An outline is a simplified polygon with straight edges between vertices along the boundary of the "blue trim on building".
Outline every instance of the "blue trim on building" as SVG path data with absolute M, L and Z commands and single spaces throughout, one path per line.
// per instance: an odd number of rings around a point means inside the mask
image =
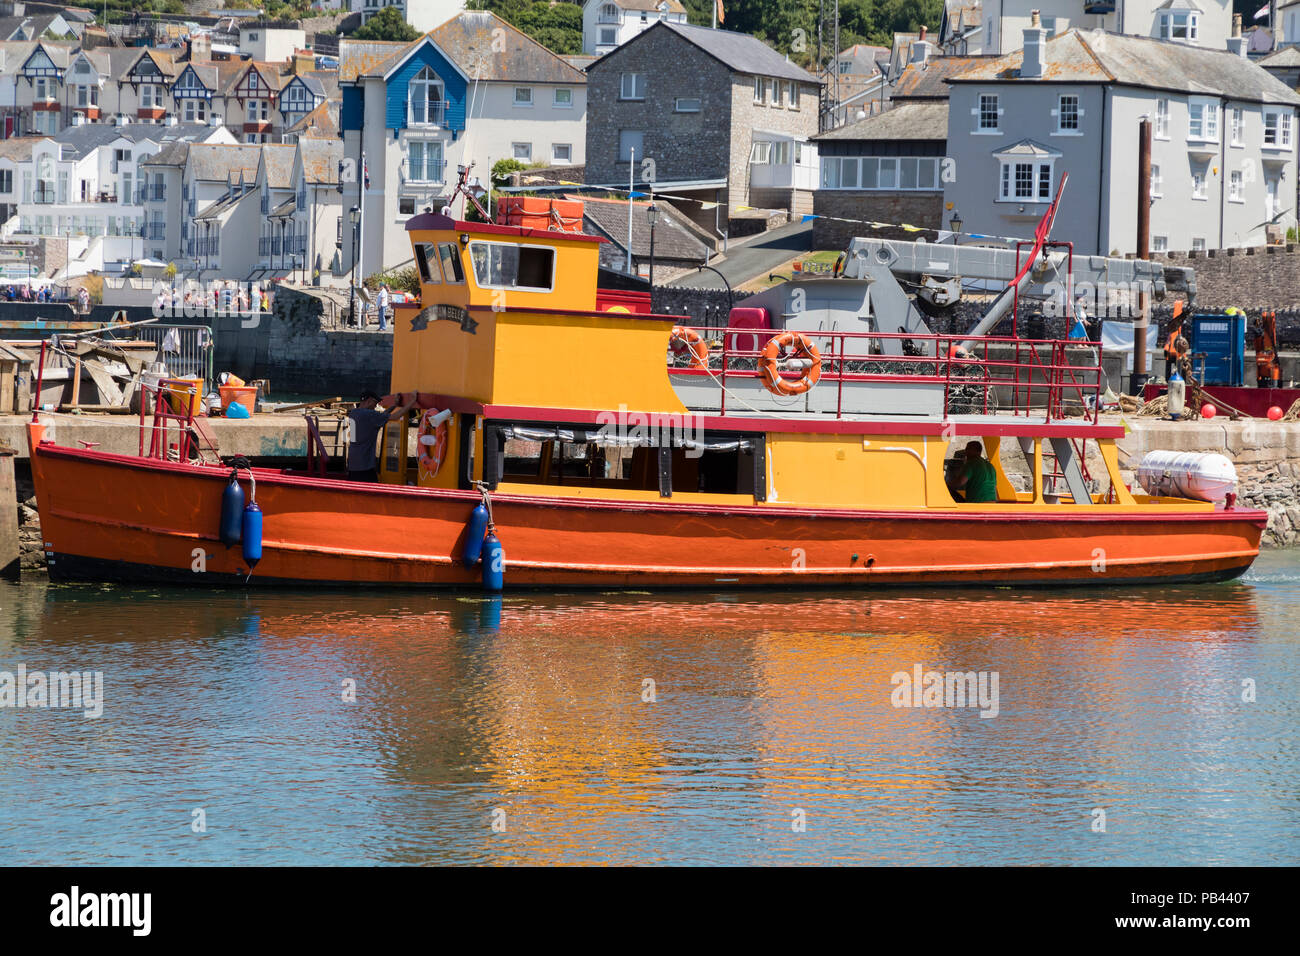
M 356 86 L 344 86 L 342 90 L 342 103 L 340 113 L 340 129 L 346 131 L 359 131 L 363 128 L 364 116 L 364 99 L 362 87 Z
M 408 84 L 424 66 L 429 66 L 444 84 L 444 95 L 447 105 L 445 116 L 445 127 L 454 131 L 463 131 L 465 127 L 465 109 L 467 89 L 467 81 L 458 69 L 430 42 L 422 44 L 389 78 L 386 90 L 386 104 L 385 127 L 396 132 L 407 127 L 407 112 Z

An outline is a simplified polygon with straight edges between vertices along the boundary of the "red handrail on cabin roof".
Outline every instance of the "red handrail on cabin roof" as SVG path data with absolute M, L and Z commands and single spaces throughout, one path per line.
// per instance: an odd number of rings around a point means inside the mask
M 460 233 L 496 235 L 506 235 L 522 238 L 564 239 L 581 242 L 604 243 L 609 241 L 602 237 L 559 230 L 547 230 L 452 219 L 439 213 L 426 213 L 414 216 L 407 220 L 406 227 L 407 232 L 424 231 L 454 231 Z

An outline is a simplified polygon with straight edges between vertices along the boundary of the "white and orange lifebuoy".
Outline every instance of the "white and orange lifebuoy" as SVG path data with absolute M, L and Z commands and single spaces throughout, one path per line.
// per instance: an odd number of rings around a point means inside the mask
M 684 327 L 675 327 L 671 330 L 670 345 L 675 353 L 684 349 L 690 351 L 691 357 L 688 368 L 708 368 L 708 346 L 703 336 L 696 330 Z
M 758 367 L 763 384 L 769 391 L 779 395 L 797 395 L 807 392 L 819 381 L 821 373 L 821 353 L 803 333 L 791 330 L 771 338 L 764 347 L 759 359 Z M 794 354 L 787 357 L 798 361 L 802 369 L 800 378 L 792 380 L 782 378 L 778 369 L 778 363 L 786 358 L 785 351 L 792 348 Z
M 421 417 L 417 438 L 417 446 L 418 460 L 421 470 L 431 477 L 436 476 L 444 460 L 448 441 L 448 431 L 447 422 L 451 415 L 451 409 L 440 411 L 431 408 L 424 411 Z

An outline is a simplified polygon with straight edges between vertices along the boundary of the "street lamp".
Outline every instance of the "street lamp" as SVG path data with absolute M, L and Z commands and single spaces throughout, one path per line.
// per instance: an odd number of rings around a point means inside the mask
M 954 209 L 949 221 L 951 229 L 953 233 L 953 241 L 954 245 L 959 244 L 959 239 L 961 232 L 963 221 L 958 210 Z
M 353 250 L 350 280 L 350 312 L 352 325 L 358 325 L 356 310 L 356 271 L 358 256 L 358 247 L 359 239 L 358 235 L 360 222 L 360 206 L 353 205 L 349 212 L 349 220 L 352 226 L 353 234 Z
M 653 295 L 654 279 L 654 263 L 655 229 L 658 217 L 658 211 L 656 206 L 652 201 L 649 205 L 647 211 L 647 218 L 650 228 L 649 269 L 649 284 Z

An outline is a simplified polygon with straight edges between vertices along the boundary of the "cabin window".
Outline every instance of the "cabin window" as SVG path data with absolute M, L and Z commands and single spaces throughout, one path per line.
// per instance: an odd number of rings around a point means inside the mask
M 439 284 L 443 281 L 439 264 L 437 248 L 432 244 L 418 243 L 414 245 L 414 254 L 422 283 Z
M 444 281 L 454 284 L 461 284 L 465 281 L 459 252 L 456 244 L 452 242 L 438 243 L 438 251 L 442 266 Z
M 501 482 L 658 491 L 661 497 L 670 497 L 674 492 L 751 495 L 765 501 L 766 464 L 764 435 L 694 430 L 687 416 L 662 415 L 663 421 L 594 428 L 559 426 L 548 423 L 527 424 L 489 423 L 484 430 L 484 481 L 492 488 Z
M 548 292 L 553 290 L 555 251 L 552 247 L 527 246 L 505 243 L 475 241 L 470 243 L 469 248 L 477 285 L 481 288 L 498 288 Z

